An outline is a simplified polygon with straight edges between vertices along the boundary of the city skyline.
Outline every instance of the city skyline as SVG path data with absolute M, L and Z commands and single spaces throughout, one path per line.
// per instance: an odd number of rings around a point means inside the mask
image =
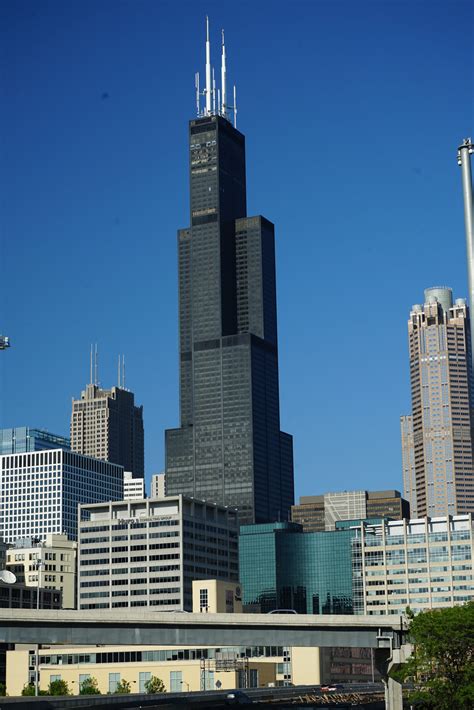
M 12 7 L 6 8 L 13 35 L 6 49 L 9 61 L 17 60 L 20 28 L 32 42 L 5 91 L 10 113 L 1 120 L 12 141 L 5 162 L 13 177 L 7 192 L 6 236 L 2 256 L 5 263 L 21 265 L 19 280 L 10 267 L 2 287 L 3 327 L 14 346 L 0 358 L 1 427 L 36 426 L 66 435 L 70 399 L 85 382 L 89 343 L 99 341 L 103 386 L 114 384 L 115 352 L 126 352 L 129 384 L 145 411 L 147 477 L 164 466 L 164 428 L 178 424 L 175 225 L 185 221 L 187 195 L 175 193 L 185 181 L 185 124 L 193 110 L 193 74 L 202 43 L 202 18 L 209 13 L 215 43 L 224 24 L 233 47 L 228 69 L 239 90 L 239 125 L 247 135 L 255 166 L 249 165 L 250 211 L 266 214 L 276 225 L 282 428 L 295 434 L 295 495 L 326 490 L 329 476 L 332 489 L 379 488 L 381 452 L 386 452 L 383 486 L 402 487 L 398 416 L 410 406 L 405 327 L 407 309 L 418 300 L 419 284 L 450 283 L 459 296 L 467 296 L 461 185 L 455 148 L 470 131 L 470 110 L 460 101 L 469 53 L 457 28 L 469 5 L 460 2 L 454 9 L 435 8 L 427 26 L 420 9 L 386 4 L 387 14 L 366 4 L 367 28 L 347 5 L 350 29 L 371 35 L 373 54 L 345 31 L 326 62 L 323 54 L 332 51 L 323 35 L 337 26 L 335 10 L 318 5 L 318 13 L 301 3 L 286 29 L 278 12 L 270 35 L 264 32 L 264 12 L 256 8 L 246 25 L 245 46 L 237 41 L 246 20 L 242 8 L 195 7 L 185 23 L 171 7 L 155 8 L 145 2 L 140 12 L 122 6 L 111 19 L 103 6 L 87 12 L 74 31 L 66 29 L 76 21 L 79 6 L 63 9 L 52 3 L 57 36 L 45 55 L 40 41 L 48 37 L 48 9 L 34 21 Z M 92 60 L 100 68 L 94 81 L 81 64 L 86 19 L 98 30 L 91 38 Z M 137 36 L 125 38 L 123 70 L 112 28 L 102 35 L 107 19 L 116 31 L 132 16 Z M 184 33 L 186 46 L 163 90 L 163 58 L 168 54 L 177 60 L 178 37 Z M 289 52 L 277 80 L 271 68 L 277 42 L 285 38 Z M 304 96 L 287 84 L 297 65 L 301 84 L 307 85 L 311 75 L 319 93 Z M 381 303 L 391 327 L 367 316 L 371 300 Z M 339 72 L 350 64 L 354 75 L 344 86 L 344 104 L 340 100 Z M 387 372 L 387 361 L 393 377 L 384 389 L 367 385 Z M 317 50 L 299 45 L 313 23 Z M 407 265 L 406 252 L 423 250 L 424 264 Z M 381 368 L 373 355 L 376 341 L 384 342 L 385 364 Z M 449 238 L 449 258 L 435 248 L 424 251 L 428 239 L 439 247 Z M 403 37 L 405 52 L 398 70 L 393 51 Z M 47 284 L 50 292 L 41 304 L 41 318 L 33 307 Z M 459 119 L 439 110 L 440 102 L 459 109 Z M 60 50 L 64 68 L 46 76 Z M 345 319 L 343 334 L 337 322 L 351 307 L 356 317 Z M 25 111 L 31 100 L 37 112 L 34 124 Z M 79 301 L 88 313 L 87 323 L 76 311 Z M 305 115 L 290 110 L 306 99 Z M 80 296 L 71 284 L 80 272 Z M 276 174 L 287 175 L 285 194 Z M 61 239 L 67 241 L 66 256 L 60 256 Z M 289 134 L 289 117 L 300 129 Z M 109 294 L 99 289 L 106 274 Z M 380 71 L 390 90 L 377 83 Z M 15 90 L 14 81 L 24 87 L 24 95 Z M 71 51 L 65 51 L 65 36 L 71 41 Z M 36 77 L 31 68 L 42 60 Z M 160 139 L 166 129 L 169 146 Z M 163 312 L 171 302 L 169 321 Z M 143 39 L 143 53 L 134 55 Z M 35 389 L 34 402 L 25 394 Z M 384 43 L 376 31 L 385 30 Z

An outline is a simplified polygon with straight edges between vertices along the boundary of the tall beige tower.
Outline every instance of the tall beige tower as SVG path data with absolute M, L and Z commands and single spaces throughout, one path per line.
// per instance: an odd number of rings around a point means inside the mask
M 113 387 L 108 390 L 100 388 L 97 384 L 88 384 L 78 400 L 72 400 L 71 435 L 71 450 L 79 453 L 123 466 L 126 471 L 131 471 L 134 477 L 144 478 L 144 446 L 143 407 L 134 405 L 134 393 L 122 387 Z
M 412 405 L 412 415 L 402 417 L 401 423 L 404 481 L 404 497 L 410 501 L 412 516 L 441 516 L 474 512 L 473 435 L 470 402 L 471 396 L 470 333 L 468 308 L 464 299 L 457 299 L 453 305 L 452 290 L 445 287 L 425 289 L 425 304 L 413 306 L 408 324 Z

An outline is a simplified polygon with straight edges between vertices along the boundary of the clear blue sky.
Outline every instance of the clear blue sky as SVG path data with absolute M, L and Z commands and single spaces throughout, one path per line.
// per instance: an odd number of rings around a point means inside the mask
M 455 151 L 462 138 L 473 133 L 472 2 L 214 2 L 4 0 L 0 8 L 1 40 L 1 255 L 0 331 L 11 337 L 13 347 L 0 355 L 0 426 L 36 426 L 67 434 L 72 400 L 89 380 L 89 343 L 98 342 L 101 385 L 115 385 L 117 353 L 126 353 L 127 384 L 144 406 L 147 475 L 164 468 L 164 428 L 178 425 L 177 292 L 176 229 L 188 225 L 187 121 L 194 116 L 194 71 L 204 69 L 204 17 L 209 13 L 216 65 L 220 28 L 225 26 L 230 80 L 238 85 L 239 127 L 247 136 L 248 214 L 263 214 L 276 224 L 282 428 L 294 434 L 296 495 L 315 494 L 333 489 L 401 487 L 399 416 L 410 408 L 406 323 L 411 304 L 421 301 L 424 287 L 439 284 L 452 285 L 457 297 L 467 296 L 462 193 Z

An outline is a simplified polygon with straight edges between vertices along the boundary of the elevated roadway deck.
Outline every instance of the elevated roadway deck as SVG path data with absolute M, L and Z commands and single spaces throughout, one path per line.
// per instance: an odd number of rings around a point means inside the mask
M 112 610 L 95 611 L 0 609 L 0 643 L 24 643 L 86 645 L 100 644 L 109 645 L 218 646 L 288 646 L 329 647 L 333 646 L 385 648 L 398 648 L 404 635 L 405 623 L 402 617 L 396 616 L 265 614 L 200 614 L 165 612 L 155 612 L 149 609 L 136 611 Z

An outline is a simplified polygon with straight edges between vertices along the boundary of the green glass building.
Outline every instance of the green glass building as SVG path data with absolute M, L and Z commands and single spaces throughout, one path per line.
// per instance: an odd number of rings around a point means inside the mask
M 286 522 L 279 522 L 274 524 L 251 525 L 242 526 L 240 532 L 239 549 L 240 578 L 243 589 L 243 602 L 247 610 L 265 613 L 277 609 L 292 609 L 299 613 L 326 614 L 353 614 L 353 595 L 351 545 L 356 529 L 340 529 L 324 532 L 304 533 L 301 524 Z

